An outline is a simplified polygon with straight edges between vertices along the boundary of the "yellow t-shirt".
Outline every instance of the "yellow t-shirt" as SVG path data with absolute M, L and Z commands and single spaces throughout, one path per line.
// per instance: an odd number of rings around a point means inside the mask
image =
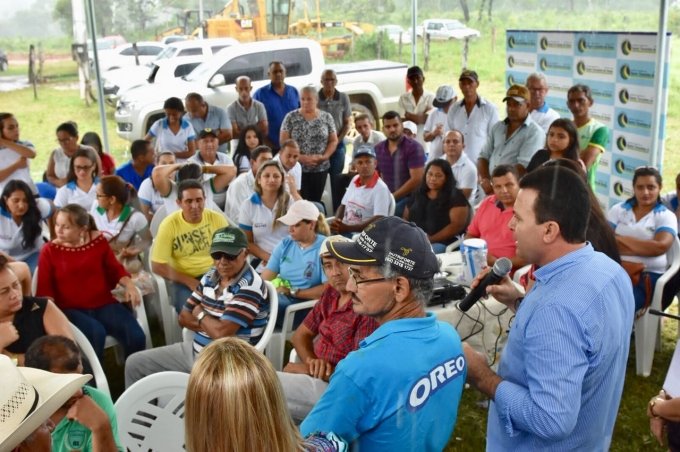
M 155 239 L 151 259 L 151 261 L 169 265 L 174 269 L 182 273 L 199 278 L 213 265 L 213 261 L 209 253 L 212 237 L 216 230 L 228 226 L 228 222 L 223 215 L 209 209 L 205 209 L 200 223 L 194 224 L 188 223 L 183 219 L 181 210 L 173 212 L 162 221 Z

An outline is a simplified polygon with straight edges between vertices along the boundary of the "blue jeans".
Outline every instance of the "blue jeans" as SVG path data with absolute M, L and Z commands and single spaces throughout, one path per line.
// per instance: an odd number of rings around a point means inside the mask
M 145 348 L 146 344 L 145 335 L 131 311 L 125 306 L 119 303 L 112 303 L 96 309 L 64 309 L 63 311 L 67 317 L 89 340 L 100 360 L 103 358 L 105 340 L 107 335 L 113 336 L 122 346 L 126 357 Z
M 175 309 L 178 314 L 180 313 L 189 297 L 190 297 L 193 291 L 183 284 L 171 281 L 166 279 L 166 283 L 168 291 L 168 294 Z
M 345 164 L 346 149 L 343 141 L 340 141 L 331 157 L 329 161 L 330 165 L 329 174 L 330 174 L 331 190 L 333 209 L 334 213 L 339 206 L 343 196 L 346 185 L 343 188 L 343 179 L 342 174 Z
M 643 272 L 637 285 L 633 286 L 633 290 L 635 303 L 635 309 L 636 311 L 640 309 L 644 306 L 646 299 L 646 289 L 645 287 L 647 278 L 644 276 L 648 275 L 651 285 L 650 301 L 653 296 L 653 292 L 657 281 L 661 275 L 660 273 L 650 272 Z
M 434 253 L 436 254 L 440 254 L 446 252 L 446 250 L 447 244 L 439 243 L 432 243 L 431 245 Z
M 408 202 L 410 198 L 409 196 L 406 196 L 396 201 L 395 210 L 394 216 L 401 218 L 403 217 L 403 213 Z

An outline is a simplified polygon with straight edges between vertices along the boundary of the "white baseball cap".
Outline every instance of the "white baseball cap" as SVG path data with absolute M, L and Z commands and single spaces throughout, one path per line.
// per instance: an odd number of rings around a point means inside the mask
M 293 203 L 286 214 L 277 220 L 288 226 L 291 226 L 296 224 L 303 220 L 314 221 L 318 219 L 320 212 L 314 203 L 306 200 L 298 200 Z

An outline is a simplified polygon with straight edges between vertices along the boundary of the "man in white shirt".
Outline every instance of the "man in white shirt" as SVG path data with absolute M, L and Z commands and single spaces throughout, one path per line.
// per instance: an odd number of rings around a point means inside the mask
M 433 103 L 434 97 L 433 93 L 425 91 L 424 86 L 425 78 L 422 69 L 418 66 L 413 66 L 408 68 L 406 77 L 408 82 L 411 87 L 411 90 L 401 95 L 399 99 L 399 105 L 403 113 L 403 117 L 405 121 L 413 121 L 417 126 L 417 136 L 413 137 L 425 148 L 426 146 L 424 138 L 424 126 L 427 118 L 427 114 L 433 107 Z
M 360 114 L 354 118 L 355 129 L 358 133 L 353 142 L 353 149 L 357 149 L 361 144 L 367 144 L 374 145 L 386 139 L 385 135 L 381 132 L 373 129 L 374 125 L 368 115 L 364 114 Z
M 365 144 L 354 150 L 353 159 L 353 165 L 358 173 L 351 181 L 336 212 L 335 219 L 331 225 L 331 231 L 336 234 L 348 234 L 361 231 L 367 226 L 381 217 L 389 215 L 389 210 L 391 202 L 391 194 L 387 186 L 380 177 L 376 169 L 376 155 L 373 147 Z
M 302 173 L 301 166 L 299 162 L 300 152 L 299 146 L 295 140 L 290 139 L 283 142 L 280 150 L 273 159 L 280 161 L 286 173 L 286 187 L 290 194 L 300 190 L 301 186 L 301 177 Z M 295 190 L 291 190 L 294 186 Z
M 442 145 L 445 133 L 449 130 L 447 123 L 448 112 L 451 106 L 457 99 L 454 88 L 448 85 L 442 85 L 437 90 L 433 104 L 434 108 L 429 114 L 424 127 L 424 141 L 430 142 L 428 158 L 428 162 L 442 156 Z
M 262 145 L 257 147 L 251 152 L 250 163 L 251 170 L 241 174 L 231 183 L 227 192 L 225 208 L 225 213 L 234 225 L 238 222 L 239 214 L 242 205 L 254 192 L 255 177 L 261 164 L 273 158 L 271 149 L 268 146 Z
M 457 130 L 451 130 L 445 134 L 443 147 L 444 149 L 444 155 L 442 158 L 446 159 L 451 166 L 452 171 L 456 181 L 456 187 L 461 190 L 470 203 L 474 205 L 476 201 L 478 180 L 476 166 L 463 151 L 465 146 L 463 134 Z
M 560 117 L 559 113 L 549 107 L 545 100 L 549 89 L 546 77 L 543 73 L 535 72 L 528 76 L 525 83 L 530 95 L 530 100 L 529 104 L 530 110 L 530 117 L 535 122 L 547 133 L 552 122 Z
M 452 105 L 448 114 L 448 130 L 460 130 L 463 134 L 466 145 L 465 152 L 470 159 L 476 163 L 480 152 L 493 126 L 499 119 L 499 114 L 495 105 L 477 94 L 479 83 L 478 74 L 472 70 L 464 70 L 459 77 L 459 89 L 463 96 L 463 100 Z
M 221 147 L 219 139 L 220 131 L 209 128 L 205 128 L 199 134 L 198 147 L 198 151 L 186 161 L 196 163 L 202 166 L 221 165 L 234 166 L 232 159 L 229 155 L 221 151 Z M 222 190 L 214 193 L 213 200 L 221 209 L 224 205 L 226 196 L 226 191 Z M 204 179 L 208 180 L 214 177 L 214 175 L 205 175 Z

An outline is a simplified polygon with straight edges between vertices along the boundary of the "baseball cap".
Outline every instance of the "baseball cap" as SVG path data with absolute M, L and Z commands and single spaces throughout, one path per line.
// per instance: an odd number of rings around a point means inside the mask
M 418 279 L 428 279 L 433 277 L 439 270 L 438 262 L 425 232 L 413 223 L 393 216 L 383 218 L 367 226 L 355 241 L 349 242 L 330 242 L 326 245 L 331 254 L 342 262 L 355 265 L 379 266 L 388 265 L 400 273 Z
M 286 225 L 291 226 L 296 224 L 303 220 L 314 221 L 318 219 L 320 212 L 314 203 L 306 200 L 298 200 L 293 203 L 286 214 L 277 220 Z
M 505 102 L 511 98 L 518 102 L 529 102 L 530 98 L 530 94 L 528 88 L 525 86 L 517 84 L 513 84 L 508 90 L 505 98 L 504 96 L 503 102 Z
M 210 128 L 205 128 L 199 132 L 199 139 L 202 139 L 209 135 L 211 135 L 216 138 L 218 138 L 217 130 Z
M 319 257 L 327 256 L 331 254 L 327 247 L 329 242 L 351 242 L 352 240 L 342 235 L 334 235 L 326 238 L 322 243 L 319 250 Z
M 441 85 L 437 90 L 435 95 L 435 99 L 433 101 L 433 105 L 438 108 L 443 108 L 456 96 L 455 91 L 453 87 L 449 85 Z
M 375 158 L 376 158 L 376 154 L 373 146 L 369 144 L 361 144 L 354 150 L 353 154 L 353 158 L 356 158 L 362 156 L 369 156 Z
M 403 123 L 403 127 L 404 129 L 408 129 L 414 135 L 416 135 L 418 131 L 417 125 L 414 122 L 410 121 L 404 121 Z
M 479 81 L 477 72 L 476 71 L 470 70 L 464 70 L 461 74 L 459 78 L 459 82 L 460 81 L 464 79 L 469 79 L 475 82 Z
M 16 367 L 8 356 L 0 355 L 0 374 L 4 383 L 0 386 L 0 405 L 3 419 L 0 423 L 0 451 L 12 450 L 30 435 L 76 393 L 81 386 L 91 379 L 92 375 L 70 374 L 57 374 L 37 369 L 25 367 Z
M 244 249 L 248 247 L 248 241 L 243 231 L 240 228 L 229 226 L 217 230 L 213 235 L 210 250 L 211 257 L 215 253 L 225 253 L 234 256 L 240 253 Z

